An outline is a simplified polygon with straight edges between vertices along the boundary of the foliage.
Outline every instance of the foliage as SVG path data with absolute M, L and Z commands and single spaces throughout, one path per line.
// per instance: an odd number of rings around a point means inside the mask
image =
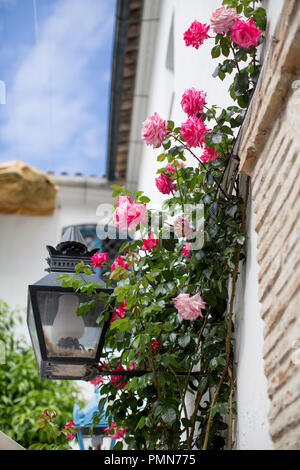
M 75 400 L 79 401 L 79 395 L 77 387 L 68 381 L 47 381 L 40 379 L 33 351 L 24 341 L 15 338 L 15 330 L 20 320 L 16 312 L 11 311 L 6 303 L 0 300 L 0 340 L 5 343 L 5 364 L 0 364 L 0 429 L 25 448 L 42 449 L 69 449 L 69 444 L 61 430 L 57 435 L 50 429 L 46 428 L 42 429 L 37 421 L 37 416 L 42 414 L 46 408 L 52 407 L 57 413 L 57 428 L 62 428 L 72 416 L 73 406 Z
M 130 266 L 129 270 L 118 268 L 108 274 L 107 285 L 115 287 L 98 322 L 108 321 L 113 310 L 126 300 L 126 317 L 113 320 L 106 336 L 107 349 L 102 362 L 102 375 L 122 365 L 127 374 L 105 380 L 100 386 L 101 399 L 99 406 L 100 413 L 106 405 L 107 416 L 111 414 L 118 426 L 127 429 L 125 440 L 129 449 L 224 449 L 227 437 L 228 448 L 233 448 L 232 423 L 234 411 L 234 386 L 232 356 L 233 302 L 240 261 L 243 257 L 247 195 L 243 198 L 240 192 L 238 176 L 230 188 L 225 190 L 221 185 L 224 173 L 232 154 L 237 132 L 241 125 L 259 75 L 260 67 L 257 57 L 257 46 L 246 49 L 235 44 L 228 33 L 216 35 L 211 58 L 223 57 L 213 75 L 223 80 L 226 75 L 234 74 L 229 92 L 236 104 L 225 109 L 213 106 L 204 110 L 200 117 L 212 128 L 206 135 L 206 145 L 220 155 L 213 161 L 205 164 L 198 153 L 190 149 L 173 121 L 167 123 L 169 133 L 162 141 L 162 151 L 157 161 L 175 165 L 181 161 L 185 162 L 187 153 L 191 154 L 197 162 L 197 167 L 177 167 L 175 172 L 177 189 L 165 202 L 163 208 L 170 218 L 183 213 L 186 206 L 191 207 L 190 216 L 192 222 L 196 222 L 197 210 L 202 203 L 204 210 L 204 245 L 191 252 L 191 258 L 181 252 L 186 243 L 185 238 L 176 238 L 170 221 L 166 220 L 155 228 L 159 243 L 149 252 L 141 252 L 143 242 L 139 239 L 123 245 L 120 251 Z M 182 319 L 174 307 L 173 300 L 181 291 L 193 295 L 199 292 L 206 303 L 204 316 L 192 321 Z M 224 0 L 223 4 L 235 8 L 247 18 L 253 18 L 258 28 L 265 29 L 265 11 L 253 0 Z M 60 276 L 65 285 L 73 285 L 74 290 L 96 293 L 96 286 L 77 279 L 75 284 L 69 275 Z M 132 200 L 145 204 L 149 201 L 141 191 L 132 195 Z M 113 195 L 117 197 L 130 194 L 125 188 L 115 185 Z M 156 216 L 160 222 L 164 220 L 163 213 L 148 212 L 150 221 Z M 194 407 L 192 411 L 187 409 L 186 398 L 193 395 Z M 89 272 L 89 267 L 78 264 L 77 271 Z M 167 225 L 170 232 L 169 239 L 162 237 Z M 146 371 L 143 375 L 129 376 L 140 370 Z M 123 448 L 120 440 L 115 448 Z M 167 172 L 164 166 L 157 173 Z M 79 314 L 86 314 L 82 308 Z

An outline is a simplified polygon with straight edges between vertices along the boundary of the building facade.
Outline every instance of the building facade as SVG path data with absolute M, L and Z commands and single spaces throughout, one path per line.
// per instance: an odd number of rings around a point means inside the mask
M 235 153 L 240 157 L 239 172 L 252 180 L 247 213 L 247 259 L 241 266 L 235 306 L 235 367 L 237 414 L 235 433 L 235 449 L 300 449 L 300 435 L 299 307 L 299 204 L 297 200 L 299 189 L 299 83 L 297 79 L 299 68 L 299 52 L 300 4 L 294 1 L 275 0 L 264 3 L 268 17 L 266 39 L 261 52 L 263 67 L 258 85 L 236 144 Z M 118 103 L 112 95 L 114 114 L 111 118 L 110 137 L 120 136 L 108 158 L 109 178 L 125 182 L 128 189 L 144 191 L 151 199 L 152 208 L 160 208 L 163 198 L 155 186 L 155 175 L 159 165 L 155 159 L 159 152 L 145 145 L 141 138 L 141 125 L 146 118 L 156 112 L 165 119 L 172 119 L 178 126 L 186 119 L 180 105 L 182 93 L 188 88 L 194 87 L 207 92 L 208 105 L 216 104 L 224 108 L 232 104 L 228 91 L 229 82 L 211 78 L 217 63 L 210 57 L 211 44 L 204 43 L 198 50 L 185 47 L 183 33 L 195 19 L 203 23 L 208 22 L 213 11 L 222 5 L 220 1 L 202 2 L 195 0 L 146 0 L 122 2 L 123 31 L 127 27 L 127 36 L 120 39 L 116 30 L 117 54 L 123 58 L 116 66 L 115 75 L 123 76 L 123 84 L 118 82 Z M 129 83 L 136 84 L 131 89 Z

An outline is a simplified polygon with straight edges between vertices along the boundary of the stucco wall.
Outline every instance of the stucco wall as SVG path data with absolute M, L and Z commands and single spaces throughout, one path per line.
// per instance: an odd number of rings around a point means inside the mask
M 258 264 L 256 259 L 257 253 L 257 235 L 253 227 L 253 208 L 250 199 L 247 214 L 247 229 L 246 262 L 240 262 L 240 274 L 234 308 L 235 315 L 234 319 L 235 331 L 235 351 L 234 356 L 235 367 L 237 415 L 235 430 L 235 448 L 245 450 L 270 450 L 274 447 L 269 434 L 268 412 L 270 404 L 267 394 L 267 382 L 264 372 L 264 366 L 262 353 L 263 343 L 263 322 L 259 314 L 260 306 L 258 299 Z

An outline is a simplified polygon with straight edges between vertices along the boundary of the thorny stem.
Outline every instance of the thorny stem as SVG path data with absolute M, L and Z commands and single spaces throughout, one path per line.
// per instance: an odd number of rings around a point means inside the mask
M 239 74 L 241 73 L 239 66 L 239 64 L 236 58 L 234 49 L 231 43 L 230 46 L 230 47 L 232 51 L 234 58 L 234 60 L 236 64 L 237 69 Z
M 242 246 L 239 244 L 237 248 L 236 257 L 236 262 L 232 276 L 232 283 L 230 303 L 229 307 L 228 316 L 228 324 L 226 338 L 226 363 L 221 377 L 217 387 L 210 405 L 210 410 L 207 424 L 206 429 L 204 442 L 202 450 L 206 450 L 208 443 L 210 429 L 213 416 L 212 417 L 213 408 L 214 406 L 225 378 L 228 374 L 230 360 L 231 344 L 232 323 L 233 311 L 233 302 L 234 302 L 239 265 Z M 246 187 L 246 191 L 242 214 L 241 232 L 243 233 L 245 229 L 245 223 L 247 204 L 248 206 L 249 186 L 250 179 L 251 178 L 247 177 Z
M 184 200 L 181 188 L 179 181 L 179 179 L 178 170 L 176 166 L 176 178 L 177 182 L 180 195 L 181 202 L 182 208 L 183 213 L 184 211 Z
M 180 384 L 177 376 L 176 373 L 170 365 L 167 367 L 170 369 L 174 376 L 177 383 L 179 392 L 180 394 L 182 405 L 183 406 L 186 420 L 188 420 L 188 414 L 187 410 L 183 393 L 181 391 L 181 386 Z M 190 450 L 189 443 L 190 440 L 189 435 L 189 428 L 187 425 L 186 427 L 187 440 L 188 446 L 188 450 Z
M 209 313 L 210 312 L 207 312 L 203 323 L 197 339 L 196 351 L 198 350 L 201 338 L 206 325 Z M 184 399 L 188 388 L 189 381 L 191 377 L 191 374 L 193 366 L 192 367 L 191 365 L 188 373 L 187 380 L 183 395 Z M 181 408 L 179 413 L 181 413 L 182 408 L 183 404 L 182 403 Z
M 228 435 L 228 450 L 232 450 L 234 443 L 232 439 L 232 433 L 233 413 L 233 398 L 235 387 L 235 383 L 233 380 L 232 375 L 232 371 L 229 367 L 228 371 L 228 375 L 230 382 L 230 387 L 229 406 L 229 416 Z
M 155 383 L 155 387 L 157 391 L 157 394 L 158 398 L 161 398 L 162 396 L 158 378 L 157 369 L 156 371 L 155 361 L 152 354 L 151 348 L 149 345 L 149 353 L 150 361 L 152 366 L 154 377 Z M 163 423 L 162 422 L 164 431 L 166 442 L 168 441 L 168 433 L 167 428 L 165 423 Z
M 173 138 L 179 142 L 180 142 L 180 144 L 184 146 L 198 162 L 200 166 L 202 166 L 205 170 L 206 168 L 206 167 L 203 163 L 191 150 L 187 145 L 176 136 L 173 134 L 172 133 Z M 214 181 L 218 187 L 219 189 L 226 198 L 226 199 L 230 200 L 229 196 L 228 196 L 222 188 L 221 186 L 214 176 L 212 175 Z
M 227 142 L 227 140 L 225 140 L 226 150 L 226 152 L 225 152 L 223 147 L 222 144 L 217 144 L 221 147 L 222 151 L 223 154 L 227 154 L 229 155 L 230 153 Z M 217 124 L 219 124 L 218 120 L 214 114 L 213 120 L 214 119 Z M 204 108 L 211 112 L 211 109 L 206 106 L 204 106 Z
M 194 410 L 193 414 L 191 418 L 192 424 L 190 436 L 187 441 L 188 448 L 190 449 L 192 445 L 195 429 L 196 420 L 197 416 L 198 408 L 202 397 L 202 393 L 198 388 L 196 396 Z M 205 328 L 207 321 L 209 313 L 210 312 L 207 312 L 202 326 L 198 336 L 196 348 L 196 352 L 198 349 L 200 344 L 201 338 Z M 190 366 L 189 375 L 184 393 L 184 399 L 185 401 L 185 396 L 187 391 L 189 380 L 192 369 Z

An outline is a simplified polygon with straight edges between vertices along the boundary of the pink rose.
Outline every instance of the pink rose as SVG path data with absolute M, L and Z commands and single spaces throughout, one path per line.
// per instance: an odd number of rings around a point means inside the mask
M 210 37 L 207 33 L 210 28 L 210 25 L 203 24 L 195 20 L 191 25 L 185 32 L 183 37 L 185 42 L 186 46 L 191 46 L 197 49 L 199 48 L 199 46 L 203 44 L 204 40 L 205 40 Z
M 94 268 L 98 268 L 102 266 L 103 263 L 108 261 L 108 253 L 95 253 L 91 258 L 92 263 L 91 264 Z
M 119 196 L 116 209 L 113 216 L 116 225 L 119 229 L 124 231 L 128 229 L 134 229 L 140 223 L 145 224 L 148 216 L 146 212 L 146 204 L 139 204 L 134 201 L 132 202 L 129 196 Z
M 122 375 L 111 375 L 111 382 L 118 388 L 123 389 L 126 385 L 126 380 L 123 381 L 125 382 L 120 383 L 123 377 Z M 122 365 L 121 363 L 117 368 L 111 370 L 114 371 L 123 371 L 125 370 Z
M 105 371 L 109 370 L 108 369 L 108 365 L 104 360 L 102 363 L 97 366 L 98 371 L 100 372 L 104 370 Z
M 202 113 L 205 105 L 206 105 L 206 93 L 203 91 L 199 91 L 194 88 L 190 88 L 185 91 L 182 96 L 181 105 L 184 112 L 188 114 L 188 117 Z
M 123 269 L 127 269 L 129 268 L 129 264 L 128 263 L 124 258 L 123 256 L 118 256 L 120 257 L 117 257 L 111 267 L 111 271 L 113 271 L 119 267 L 121 267 Z
M 190 217 L 188 216 L 182 217 L 180 216 L 175 219 L 174 224 L 174 230 L 175 234 L 179 237 L 183 237 L 190 238 L 193 236 L 193 229 L 190 225 Z
M 96 377 L 95 380 L 91 380 L 88 382 L 96 386 L 101 385 L 99 384 L 103 383 L 104 379 L 104 377 L 99 375 L 99 376 Z
M 159 342 L 156 340 L 155 339 L 151 345 L 152 349 L 155 350 L 160 346 Z
M 203 301 L 199 293 L 191 297 L 190 298 L 190 294 L 187 294 L 182 291 L 176 298 L 172 299 L 174 304 L 178 312 L 179 316 L 186 320 L 196 320 L 199 316 L 203 318 L 202 311 L 200 310 L 205 309 L 206 302 Z
M 118 308 L 115 308 L 111 318 L 111 320 L 110 324 L 112 324 L 116 319 L 120 318 L 124 318 L 126 314 L 126 306 L 127 308 L 126 302 L 127 301 L 123 300 Z
M 164 138 L 169 132 L 167 129 L 167 122 L 164 120 L 155 112 L 155 113 L 142 123 L 142 127 L 141 138 L 145 141 L 147 145 L 151 145 L 155 148 L 161 145 Z
M 202 117 L 198 118 L 195 116 L 191 116 L 186 122 L 182 124 L 181 129 L 181 134 L 184 139 L 189 147 L 197 147 L 201 146 L 202 147 L 205 142 L 205 137 L 206 133 L 210 132 L 211 130 L 207 128 L 203 121 Z
M 215 148 L 213 148 L 205 147 L 204 152 L 200 158 L 201 161 L 204 162 L 211 162 L 215 160 L 221 154 L 216 154 L 215 152 Z
M 67 439 L 73 440 L 76 436 L 76 431 L 75 433 L 72 429 L 71 434 L 67 433 L 66 436 Z M 75 425 L 73 421 L 71 420 L 63 427 L 66 428 L 75 428 Z
M 175 190 L 176 192 L 177 187 L 175 183 L 174 184 L 174 179 L 167 176 L 166 176 L 164 172 L 162 172 L 159 177 L 155 179 L 155 184 L 159 191 L 163 194 L 168 194 L 172 193 L 173 194 Z
M 165 168 L 169 173 L 173 173 L 180 169 L 181 168 L 185 168 L 185 164 L 181 161 L 177 162 L 179 161 L 175 160 L 174 163 L 176 162 L 176 166 L 173 166 L 169 163 L 167 164 Z
M 107 436 L 112 438 L 113 439 L 117 439 L 124 438 L 126 433 L 126 429 L 122 427 L 121 426 L 118 430 L 116 424 L 113 420 L 111 424 L 109 427 L 108 427 L 103 430 L 111 433 L 106 434 L 108 435 Z M 112 434 L 111 432 L 112 430 L 113 432 Z
M 115 309 L 116 313 L 122 318 L 124 318 L 125 314 L 125 311 L 127 307 L 126 300 L 124 299 L 121 303 L 119 307 Z
M 191 258 L 190 251 L 191 243 L 187 243 L 182 249 L 182 252 L 183 256 L 187 256 L 188 259 Z
M 240 16 L 235 8 L 230 8 L 220 7 L 213 13 L 210 22 L 214 32 L 217 34 L 223 34 L 221 33 L 227 34 L 232 28 L 234 24 L 236 19 L 240 18 Z
M 248 49 L 252 45 L 257 46 L 259 38 L 263 32 L 256 27 L 254 23 L 253 18 L 252 18 L 247 22 L 237 19 L 236 19 L 235 23 L 232 29 L 231 37 L 233 42 L 242 47 Z
M 118 229 L 125 230 L 128 228 L 128 211 L 132 203 L 132 202 L 129 196 L 119 196 L 119 198 L 117 202 L 117 207 L 115 211 L 113 216 L 115 223 Z
M 130 206 L 128 210 L 127 216 L 128 218 L 128 225 L 130 228 L 135 227 L 140 223 L 145 224 L 147 220 L 148 215 L 146 213 L 146 204 L 142 204 L 133 202 Z
M 134 362 L 128 366 L 128 370 L 130 370 L 128 371 L 136 369 L 136 364 L 137 366 L 136 362 Z
M 155 238 L 154 238 L 152 233 L 150 233 L 150 238 L 146 239 L 143 239 L 143 246 L 140 248 L 145 251 L 150 251 L 157 246 L 159 240 Z

